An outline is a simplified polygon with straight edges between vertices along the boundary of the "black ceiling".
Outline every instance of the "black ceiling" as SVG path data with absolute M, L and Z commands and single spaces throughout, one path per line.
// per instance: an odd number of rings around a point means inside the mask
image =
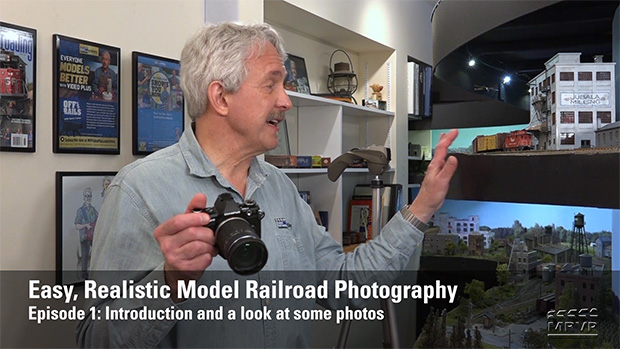
M 613 19 L 619 4 L 619 0 L 603 1 L 584 1 L 562 0 L 543 7 L 533 6 L 538 9 L 516 18 L 472 38 L 434 63 L 432 89 L 433 116 L 430 128 L 474 127 L 525 124 L 529 122 L 530 105 L 528 83 L 545 69 L 545 63 L 559 52 L 581 52 L 581 62 L 592 62 L 595 55 L 603 55 L 603 62 L 612 62 L 613 38 Z M 512 7 L 522 9 L 521 4 L 515 4 L 516 0 L 472 2 L 476 10 L 472 13 L 460 7 L 469 1 L 446 1 L 446 6 L 438 7 L 433 30 L 441 29 L 442 35 L 450 31 L 443 27 L 462 28 L 462 32 L 475 32 L 481 25 L 480 21 L 487 17 L 496 21 L 493 12 L 497 10 L 497 17 L 506 17 L 506 11 Z M 469 67 L 467 63 L 472 57 L 478 61 L 474 67 Z M 507 74 L 512 80 L 507 85 L 501 82 Z M 433 35 L 434 41 L 440 39 L 441 35 Z M 486 13 L 484 3 L 490 4 Z M 416 126 L 414 122 L 414 128 L 425 127 L 429 125 Z
M 581 58 L 582 62 L 593 62 L 593 55 L 604 55 L 604 62 L 610 62 L 612 58 L 612 24 L 614 15 L 620 1 L 563 1 L 546 7 L 513 20 L 491 30 L 473 39 L 461 48 L 465 53 L 475 57 L 483 64 L 509 72 L 513 73 L 525 81 L 529 81 L 541 72 L 544 68 L 544 63 L 559 52 L 582 52 Z

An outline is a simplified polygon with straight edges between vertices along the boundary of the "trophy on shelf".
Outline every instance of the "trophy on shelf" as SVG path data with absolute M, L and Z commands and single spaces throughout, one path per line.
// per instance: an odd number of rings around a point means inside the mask
M 373 90 L 371 98 L 376 100 L 381 101 L 382 100 L 382 96 L 381 92 L 383 88 L 383 86 L 375 83 L 375 84 L 370 85 L 370 88 Z
M 370 99 L 366 99 L 363 104 L 368 107 L 383 110 L 387 110 L 387 102 L 382 100 L 382 95 L 381 91 L 383 90 L 383 86 L 375 83 L 369 86 L 373 91 Z

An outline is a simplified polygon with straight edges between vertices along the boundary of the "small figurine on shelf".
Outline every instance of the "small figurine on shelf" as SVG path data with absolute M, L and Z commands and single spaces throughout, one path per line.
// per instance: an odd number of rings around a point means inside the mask
M 383 88 L 383 86 L 375 83 L 375 84 L 370 85 L 370 87 L 373 91 L 370 99 L 364 100 L 363 106 L 364 105 L 368 107 L 383 110 L 387 110 L 387 102 L 382 100 L 382 96 L 381 92 Z
M 383 88 L 383 86 L 375 83 L 375 84 L 370 85 L 370 87 L 373 91 L 371 98 L 372 99 L 374 99 L 380 101 L 382 100 L 382 96 L 381 92 Z

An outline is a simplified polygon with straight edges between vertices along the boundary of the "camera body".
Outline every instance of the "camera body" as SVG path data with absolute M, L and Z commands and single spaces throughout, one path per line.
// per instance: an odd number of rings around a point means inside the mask
M 197 210 L 194 212 L 203 212 L 209 214 L 211 220 L 205 226 L 213 230 L 216 240 L 216 246 L 221 256 L 227 260 L 232 270 L 241 275 L 249 275 L 260 271 L 266 263 L 268 256 L 267 249 L 261 238 L 261 221 L 265 214 L 254 200 L 247 200 L 240 204 L 235 201 L 230 193 L 221 193 L 212 207 Z

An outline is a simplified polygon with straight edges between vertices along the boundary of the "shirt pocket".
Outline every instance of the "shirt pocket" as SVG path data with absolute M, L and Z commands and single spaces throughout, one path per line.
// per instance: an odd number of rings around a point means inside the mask
M 281 264 L 282 269 L 287 271 L 296 270 L 303 270 L 309 268 L 311 265 L 301 240 L 293 230 L 295 228 L 288 226 L 290 227 L 276 229 L 275 235 L 279 249 Z

